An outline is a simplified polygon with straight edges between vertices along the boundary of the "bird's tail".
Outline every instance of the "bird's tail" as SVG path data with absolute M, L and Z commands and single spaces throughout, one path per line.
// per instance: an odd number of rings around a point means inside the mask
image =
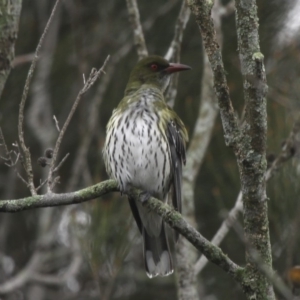
M 144 227 L 142 231 L 144 244 L 144 256 L 145 266 L 148 277 L 152 278 L 159 275 L 161 276 L 165 276 L 169 275 L 173 273 L 173 268 L 171 254 L 169 248 L 168 242 L 165 231 L 165 226 L 163 222 L 162 223 L 161 231 L 158 237 L 154 237 L 150 236 L 147 232 Z

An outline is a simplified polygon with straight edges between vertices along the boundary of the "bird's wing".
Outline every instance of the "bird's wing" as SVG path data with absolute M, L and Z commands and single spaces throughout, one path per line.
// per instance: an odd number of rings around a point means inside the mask
M 142 228 L 143 228 L 141 218 L 136 204 L 134 199 L 130 197 L 128 197 L 129 202 L 131 210 L 137 225 L 141 234 L 143 234 L 142 231 L 143 231 Z
M 182 181 L 182 164 L 185 164 L 186 160 L 186 152 L 185 143 L 187 139 L 187 136 L 185 128 L 179 117 L 168 122 L 167 127 L 167 136 L 170 148 L 173 173 L 172 187 L 173 189 L 172 198 L 172 202 L 175 209 L 176 210 L 181 213 L 182 209 L 181 199 L 182 195 L 181 189 Z

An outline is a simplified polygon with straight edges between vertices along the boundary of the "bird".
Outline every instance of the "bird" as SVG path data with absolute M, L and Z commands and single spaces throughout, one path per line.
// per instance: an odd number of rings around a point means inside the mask
M 181 203 L 182 167 L 186 162 L 186 144 L 188 140 L 188 134 L 184 124 L 176 113 L 165 101 L 164 94 L 173 73 L 192 69 L 188 65 L 172 63 L 162 57 L 155 55 L 151 55 L 140 60 L 134 67 L 130 74 L 123 98 L 114 110 L 106 128 L 106 138 L 103 150 L 103 157 L 107 173 L 111 178 L 116 180 L 121 193 L 125 193 L 133 187 L 142 190 L 146 199 L 152 196 L 166 203 L 168 198 L 170 192 L 174 209 L 181 213 Z M 143 239 L 143 249 L 145 269 L 149 278 L 173 274 L 173 264 L 164 222 L 160 216 L 143 206 L 140 200 L 135 200 L 129 196 L 128 199 L 132 213 Z

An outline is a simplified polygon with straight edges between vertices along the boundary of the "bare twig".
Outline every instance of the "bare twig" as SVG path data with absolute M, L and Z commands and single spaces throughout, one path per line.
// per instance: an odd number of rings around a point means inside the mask
M 63 159 L 61 161 L 55 168 L 53 171 L 53 173 L 57 172 L 61 167 L 68 157 L 69 155 L 69 153 L 67 153 Z
M 80 91 L 76 99 L 66 120 L 60 132 L 58 137 L 53 151 L 53 155 L 52 159 L 48 176 L 47 184 L 48 186 L 48 192 L 52 192 L 52 187 L 53 181 L 52 183 L 53 178 L 54 168 L 58 153 L 63 137 L 70 122 L 80 101 L 81 100 L 84 93 L 86 93 L 99 77 L 101 73 L 103 73 L 107 63 L 108 63 L 109 57 L 108 55 L 103 65 L 99 70 L 93 69 L 92 70 L 89 76 L 89 77 L 83 87 Z
M 148 54 L 148 53 L 140 20 L 140 18 L 139 11 L 136 0 L 126 0 L 129 17 L 131 24 L 133 28 L 134 37 L 134 41 L 137 51 L 139 59 L 141 59 L 149 55 Z
M 53 120 L 54 118 L 56 128 L 59 133 L 60 131 L 60 129 L 58 121 L 55 115 L 53 115 Z
M 28 180 L 28 186 L 32 195 L 36 195 L 36 192 L 33 180 L 33 173 L 32 169 L 31 156 L 30 152 L 25 143 L 24 136 L 23 126 L 24 120 L 24 111 L 25 105 L 28 95 L 29 88 L 37 62 L 39 55 L 39 53 L 45 37 L 49 29 L 51 23 L 55 14 L 56 10 L 60 0 L 57 0 L 54 6 L 44 31 L 41 37 L 35 52 L 35 55 L 30 67 L 27 78 L 25 84 L 19 109 L 18 124 L 18 133 L 20 145 L 23 152 L 25 161 L 24 164 Z
M 41 182 L 40 180 L 40 185 L 37 187 L 36 188 L 37 193 L 47 182 L 47 177 L 45 180 Z
M 34 58 L 34 53 L 28 53 L 30 54 L 25 54 L 16 56 L 12 62 L 12 67 L 14 68 L 26 63 L 32 62 Z
M 50 89 L 49 85 L 54 55 L 57 44 L 60 25 L 62 6 L 59 6 L 56 11 L 56 15 L 52 22 L 47 35 L 44 40 L 41 52 L 41 59 L 37 62 L 34 79 L 32 80 L 31 87 L 31 95 L 30 104 L 27 111 L 27 123 L 29 126 L 31 131 L 37 139 L 40 145 L 41 149 L 46 149 L 51 146 L 52 146 L 58 133 L 53 126 L 52 115 L 52 106 Z M 39 18 L 39 28 L 42 33 L 47 13 L 47 5 L 39 4 L 38 14 Z M 45 169 L 43 172 L 45 177 L 47 172 Z

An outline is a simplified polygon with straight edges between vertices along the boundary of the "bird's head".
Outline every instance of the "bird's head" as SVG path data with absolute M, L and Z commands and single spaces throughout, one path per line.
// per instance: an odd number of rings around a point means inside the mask
M 152 86 L 164 91 L 168 85 L 171 74 L 177 72 L 192 69 L 189 66 L 181 64 L 175 63 L 171 63 L 162 57 L 154 55 L 145 58 L 139 61 L 135 66 L 130 75 L 128 83 L 126 87 L 125 94 L 127 95 L 132 92 L 139 89 L 141 86 L 146 85 Z

